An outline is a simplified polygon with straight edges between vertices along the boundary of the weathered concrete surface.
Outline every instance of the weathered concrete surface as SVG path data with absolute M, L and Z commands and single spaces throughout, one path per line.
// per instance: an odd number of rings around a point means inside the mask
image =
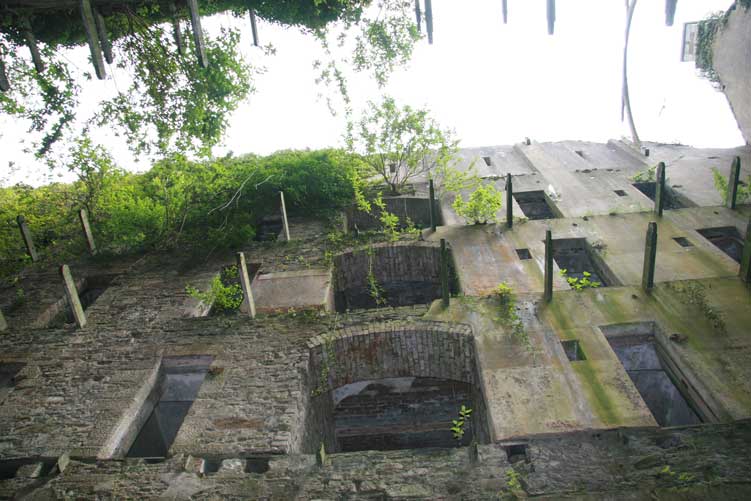
M 723 85 L 723 89 L 740 129 L 747 144 L 751 144 L 751 88 L 748 83 L 751 79 L 751 65 L 747 62 L 751 61 L 751 31 L 749 27 L 751 23 L 751 9 L 746 8 L 738 4 L 727 19 L 727 24 L 721 28 L 716 37 L 712 48 L 713 54 L 713 65 Z
M 286 311 L 293 309 L 319 309 L 325 311 L 333 311 L 332 272 L 328 269 L 312 269 L 306 270 L 260 274 L 252 282 L 257 311 L 267 313 L 271 312 Z

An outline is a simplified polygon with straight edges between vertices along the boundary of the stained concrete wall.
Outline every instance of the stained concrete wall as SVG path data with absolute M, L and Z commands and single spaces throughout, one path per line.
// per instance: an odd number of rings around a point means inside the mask
M 728 18 L 727 23 L 720 31 L 716 37 L 713 46 L 713 65 L 722 82 L 724 91 L 746 143 L 751 145 L 751 84 L 751 26 L 751 10 L 737 5 Z

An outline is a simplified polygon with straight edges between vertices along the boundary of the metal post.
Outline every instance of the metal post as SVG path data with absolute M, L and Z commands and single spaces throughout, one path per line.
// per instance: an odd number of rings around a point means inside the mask
M 0 311 L 0 332 L 4 331 L 6 330 L 8 326 L 6 321 L 3 315 L 1 309 Z
M 432 4 L 432 0 L 425 0 L 425 10 L 426 26 L 428 37 L 429 44 L 433 45 L 433 23 Z
M 92 231 L 89 223 L 88 216 L 86 209 L 80 209 L 79 213 L 79 217 L 87 244 L 89 250 L 92 255 L 96 254 L 97 250 Z
M 168 4 L 168 11 L 172 19 L 171 20 L 173 29 L 173 33 L 174 39 L 180 55 L 183 56 L 185 55 L 185 46 L 179 18 L 177 14 L 177 9 L 173 1 Z
M 657 226 L 656 222 L 650 222 L 647 231 L 646 236 L 644 260 L 643 266 L 642 287 L 646 293 L 650 292 L 654 286 L 654 277 L 656 260 L 657 240 Z
M 5 66 L 0 54 L 0 92 L 6 92 L 10 90 L 10 86 L 5 69 Z
M 30 51 L 31 57 L 37 73 L 43 73 L 45 69 L 40 53 L 35 36 L 34 36 L 31 25 L 27 17 L 22 22 L 22 34 Z
M 290 237 L 289 228 L 286 209 L 285 201 L 283 192 L 280 192 L 281 206 L 282 220 L 283 224 L 283 228 L 286 239 L 286 241 L 290 241 Z
M 507 0 L 503 0 L 502 5 L 503 20 L 504 24 L 507 24 L 508 14 L 508 9 Z
M 676 10 L 677 0 L 666 0 L 665 12 L 666 16 L 666 21 L 665 19 L 666 26 L 673 26 Z
M 106 78 L 106 74 L 102 52 L 102 50 L 97 32 L 95 18 L 90 0 L 80 0 L 80 9 L 88 43 L 92 59 L 98 79 L 102 80 Z
M 664 208 L 664 204 L 666 195 L 665 190 L 665 164 L 661 161 L 658 165 L 656 173 L 656 185 L 655 202 L 654 211 L 657 217 L 662 217 Z
M 250 17 L 250 21 L 253 40 L 254 46 L 259 47 L 259 41 L 256 20 L 256 16 L 254 10 L 249 10 Z
M 546 230 L 545 245 L 544 281 L 544 298 L 545 302 L 549 302 L 552 300 L 553 290 L 552 284 L 553 280 L 553 249 L 552 234 L 550 230 Z
M 750 218 L 746 230 L 746 234 L 739 274 L 741 279 L 745 282 L 751 284 L 751 220 Z
M 200 14 L 197 0 L 186 0 L 186 1 L 190 15 L 194 41 L 196 48 L 198 58 L 200 65 L 204 68 L 208 67 L 208 63 L 205 50 L 203 33 L 201 25 Z
M 422 27 L 422 12 L 421 12 L 419 0 L 415 0 L 415 10 L 416 22 L 417 28 L 419 33 L 421 33 Z
M 238 252 L 236 256 L 239 275 L 244 296 L 243 302 L 240 308 L 241 312 L 249 314 L 251 318 L 256 318 L 256 310 L 251 288 L 251 282 L 248 274 L 245 257 L 243 252 Z
M 32 262 L 38 261 L 38 255 L 35 249 L 32 236 L 23 216 L 19 215 L 17 218 L 17 223 L 18 225 L 27 250 L 27 254 L 31 257 Z
M 85 327 L 87 322 L 85 314 L 79 298 L 77 289 L 68 265 L 62 265 L 60 269 L 61 276 L 63 279 L 66 295 L 70 306 L 77 324 L 81 328 Z
M 441 281 L 442 303 L 444 307 L 448 307 L 450 303 L 450 294 L 448 272 L 448 254 L 446 246 L 446 240 L 442 238 L 440 241 L 440 271 Z
M 513 194 L 512 177 L 510 173 L 507 173 L 506 184 L 506 202 L 507 206 L 506 211 L 507 226 L 509 229 L 513 227 Z
M 430 222 L 431 229 L 434 233 L 436 230 L 437 222 L 436 205 L 435 196 L 434 183 L 431 178 L 429 181 L 429 200 Z
M 104 17 L 98 9 L 94 9 L 93 13 L 99 40 L 102 48 L 105 60 L 108 64 L 112 64 L 113 60 L 112 47 L 108 37 L 105 21 Z
M 547 15 L 548 35 L 554 35 L 554 29 L 556 17 L 556 13 L 555 0 L 547 0 Z
M 740 157 L 736 156 L 733 161 L 728 182 L 726 198 L 727 207 L 734 210 L 736 209 L 738 188 L 740 179 L 740 174 L 741 164 Z

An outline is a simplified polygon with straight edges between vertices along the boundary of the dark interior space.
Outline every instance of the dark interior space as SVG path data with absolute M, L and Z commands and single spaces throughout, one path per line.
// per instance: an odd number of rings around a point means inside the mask
M 707 228 L 696 231 L 737 262 L 740 263 L 744 246 L 744 242 L 737 228 L 733 226 L 727 227 Z
M 158 401 L 129 450 L 126 457 L 165 457 L 175 438 L 196 397 L 213 358 L 209 356 L 186 356 L 184 357 L 164 357 L 160 371 L 163 373 L 162 383 L 153 390 L 159 393 Z
M 592 252 L 590 246 L 585 239 L 581 238 L 575 239 L 558 239 L 553 241 L 553 257 L 560 270 L 566 270 L 566 276 L 570 278 L 583 279 L 585 271 L 591 275 L 587 278 L 592 282 L 599 282 L 599 287 L 606 287 L 610 285 L 614 285 L 610 274 L 604 270 L 604 265 L 592 256 Z
M 561 342 L 567 357 L 569 361 L 577 361 L 586 360 L 586 357 L 584 353 L 578 340 L 566 340 Z
M 550 219 L 557 217 L 544 191 L 531 191 L 527 192 L 517 192 L 512 195 L 521 208 L 525 217 L 531 220 Z
M 257 223 L 256 228 L 256 233 L 254 237 L 254 241 L 276 241 L 283 230 L 283 224 L 281 215 L 272 215 L 270 216 L 266 216 Z
M 670 188 L 666 186 L 665 195 L 664 209 L 668 210 L 684 208 L 686 207 L 675 195 Z M 632 185 L 653 201 L 655 201 L 656 195 L 656 182 L 637 182 Z

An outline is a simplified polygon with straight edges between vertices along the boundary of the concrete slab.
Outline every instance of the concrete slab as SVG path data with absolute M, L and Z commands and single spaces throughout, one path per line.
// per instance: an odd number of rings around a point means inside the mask
M 258 274 L 252 283 L 257 311 L 267 313 L 285 311 L 292 309 L 319 309 L 325 311 L 333 311 L 333 298 L 332 273 L 330 269 L 312 269 L 307 270 Z

